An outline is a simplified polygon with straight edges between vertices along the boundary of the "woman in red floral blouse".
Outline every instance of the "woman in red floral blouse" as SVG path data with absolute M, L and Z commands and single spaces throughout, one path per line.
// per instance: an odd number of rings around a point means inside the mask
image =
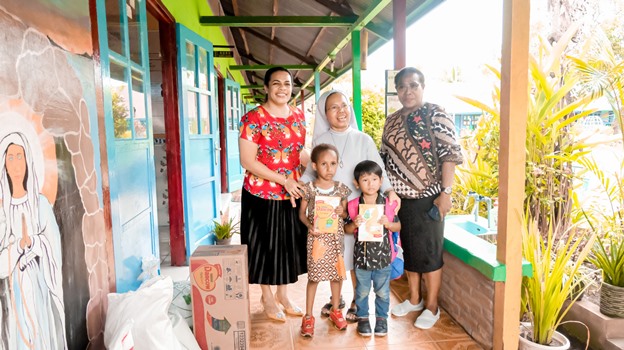
M 304 147 L 306 130 L 304 113 L 288 105 L 292 92 L 292 77 L 288 70 L 281 67 L 275 67 L 268 70 L 264 79 L 264 88 L 267 94 L 267 99 L 265 103 L 247 113 L 241 120 L 239 132 L 240 163 L 246 169 L 241 200 L 241 243 L 248 245 L 249 283 L 261 285 L 263 306 L 268 317 L 276 321 L 285 322 L 286 318 L 284 313 L 295 316 L 303 316 L 302 310 L 290 302 L 287 293 L 287 284 L 296 282 L 299 275 L 307 272 L 306 259 L 306 227 L 299 221 L 297 204 L 303 193 L 303 186 L 298 181 L 299 177 L 300 153 Z M 277 285 L 277 295 L 272 294 L 270 285 Z

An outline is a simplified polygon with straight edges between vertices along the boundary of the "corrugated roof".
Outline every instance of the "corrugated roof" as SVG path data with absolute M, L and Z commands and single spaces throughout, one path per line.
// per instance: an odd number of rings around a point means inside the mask
M 303 27 L 287 26 L 274 26 L 244 24 L 240 27 L 230 26 L 235 48 L 241 60 L 240 64 L 245 66 L 254 65 L 305 65 L 316 67 L 330 61 L 328 57 L 332 52 L 336 52 L 333 64 L 327 64 L 320 72 L 320 82 L 323 87 L 352 67 L 351 31 L 354 25 L 340 26 L 307 26 Z M 348 0 L 290 0 L 286 1 L 270 0 L 222 0 L 210 2 L 214 13 L 224 14 L 226 20 L 235 20 L 232 16 L 244 20 L 259 16 L 293 16 L 300 20 L 321 17 L 335 17 L 354 22 L 370 19 L 364 30 L 368 31 L 368 50 L 369 54 L 392 38 L 393 16 L 392 1 Z M 407 26 L 413 23 L 444 0 L 406 0 Z M 302 85 L 306 85 L 306 97 L 313 93 L 314 81 L 314 69 L 306 66 L 306 69 L 292 69 L 295 85 L 294 93 L 298 95 Z M 266 70 L 245 70 L 244 75 L 249 85 L 262 85 L 262 78 Z M 260 95 L 264 93 L 263 88 L 255 88 L 243 91 L 243 95 L 248 93 Z M 382 3 L 372 18 L 365 18 L 369 11 Z M 341 43 L 343 47 L 337 51 Z

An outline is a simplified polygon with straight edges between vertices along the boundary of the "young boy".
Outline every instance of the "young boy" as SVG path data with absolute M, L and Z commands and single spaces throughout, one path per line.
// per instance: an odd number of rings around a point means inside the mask
M 376 296 L 375 303 L 375 311 L 376 319 L 374 331 L 376 336 L 387 336 L 387 321 L 390 298 L 391 250 L 389 236 L 392 231 L 399 231 L 401 226 L 397 216 L 388 217 L 384 214 L 391 211 L 385 210 L 379 222 L 383 227 L 382 242 L 362 241 L 357 238 L 357 230 L 365 221 L 365 217 L 353 212 L 358 210 L 359 204 L 375 204 L 388 205 L 385 197 L 379 192 L 382 181 L 382 169 L 376 162 L 367 160 L 359 163 L 354 170 L 354 181 L 357 188 L 361 189 L 362 195 L 349 202 L 349 214 L 352 221 L 345 226 L 345 233 L 356 233 L 356 241 L 354 251 L 354 267 L 357 280 L 355 300 L 357 308 L 358 325 L 357 330 L 361 336 L 371 336 L 371 326 L 369 320 L 369 307 L 368 298 L 372 282 Z

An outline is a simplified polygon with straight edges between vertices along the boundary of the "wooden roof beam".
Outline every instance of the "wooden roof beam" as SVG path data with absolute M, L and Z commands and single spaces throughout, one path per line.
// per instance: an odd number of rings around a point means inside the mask
M 348 1 L 342 0 L 337 2 L 330 0 L 316 0 L 316 2 L 322 5 L 336 14 L 343 17 L 356 16 L 350 5 Z M 392 35 L 388 35 L 387 30 L 382 26 L 371 22 L 366 25 L 366 29 L 380 38 L 385 41 L 388 41 L 392 39 Z M 321 34 L 319 32 L 319 37 Z
M 367 23 L 366 28 L 383 40 L 378 40 L 369 46 L 368 51 L 373 52 L 383 45 L 384 45 L 386 41 L 391 40 L 393 36 L 393 24 L 388 24 L 389 29 L 385 29 L 378 25 L 371 23 Z M 444 0 L 427 0 L 415 10 L 408 14 L 406 21 L 408 27 L 428 13 Z M 333 74 L 340 76 L 350 69 L 350 66 L 343 67 Z M 377 31 L 371 30 L 371 26 L 375 27 Z M 383 32 L 383 36 L 378 33 Z M 325 85 L 322 86 L 324 89 Z
M 202 26 L 251 27 L 353 27 L 360 19 L 356 16 L 347 16 L 343 17 L 335 16 L 200 16 L 199 21 Z M 382 2 L 391 1 L 385 0 Z
M 351 33 L 362 29 L 374 18 L 389 4 L 391 3 L 391 0 L 381 0 L 370 5 L 366 10 L 349 29 L 344 38 L 339 43 L 318 65 L 315 71 L 322 71 L 325 66 L 330 63 L 332 57 L 336 57 L 340 50 L 346 46 L 346 44 L 350 42 L 351 38 Z M 302 85 L 302 88 L 306 88 L 314 79 L 314 74 Z
M 277 16 L 279 7 L 278 2 L 278 0 L 273 0 L 273 16 Z M 274 48 L 275 47 L 271 46 L 269 48 L 269 63 L 273 63 L 273 58 Z M 271 30 L 271 34 L 270 39 L 273 40 L 275 39 L 276 29 L 276 27 L 272 27 Z
M 368 23 L 365 28 L 383 40 L 382 42 L 376 42 L 374 46 L 369 47 L 369 51 L 373 51 L 393 38 L 393 23 L 388 23 L 378 24 L 372 23 Z M 444 0 L 427 0 L 415 10 L 407 14 L 406 21 L 407 28 L 432 10 Z
M 338 3 L 334 1 L 328 0 L 316 0 L 316 2 L 322 5 L 330 10 L 335 13 L 341 16 L 354 16 L 356 15 L 352 9 L 349 3 L 345 1 L 341 1 Z
M 250 54 L 250 52 L 247 40 L 245 34 L 242 30 L 238 29 L 244 44 L 245 52 L 246 54 Z M 234 11 L 235 16 L 237 16 L 239 15 L 239 11 L 238 0 L 232 0 L 233 11 Z
M 276 47 L 282 50 L 293 57 L 298 59 L 306 64 L 312 65 L 316 65 L 316 63 L 312 57 L 306 57 L 297 52 L 292 49 L 281 44 L 281 42 L 277 39 L 272 39 L 252 29 L 248 28 L 244 28 L 243 30 Z

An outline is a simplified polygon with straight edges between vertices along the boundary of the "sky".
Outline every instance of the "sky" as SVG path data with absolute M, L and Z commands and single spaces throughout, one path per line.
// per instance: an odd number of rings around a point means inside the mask
M 434 80 L 441 77 L 454 66 L 460 67 L 466 78 L 481 74 L 481 67 L 484 62 L 494 61 L 500 56 L 502 37 L 502 0 L 446 0 L 407 29 L 407 57 L 406 62 L 408 66 L 414 66 L 422 70 L 426 77 Z M 376 80 L 383 79 L 384 69 L 393 69 L 394 63 L 393 41 L 390 41 L 368 57 L 368 70 L 363 72 L 362 80 L 374 84 Z
M 407 29 L 406 39 L 407 49 L 406 65 L 418 68 L 425 74 L 426 82 L 425 99 L 438 103 L 437 96 L 442 87 L 438 84 L 453 67 L 458 67 L 466 84 L 480 83 L 486 75 L 484 63 L 498 64 L 501 51 L 502 33 L 502 0 L 446 0 Z M 373 53 L 369 53 L 367 63 L 368 69 L 361 74 L 363 88 L 384 89 L 385 71 L 394 68 L 394 56 L 393 41 L 389 41 Z M 484 96 L 491 90 L 491 84 L 481 84 L 481 90 L 476 98 Z M 351 86 L 340 85 L 334 85 L 334 87 L 351 92 Z M 448 100 L 448 92 L 443 99 Z

